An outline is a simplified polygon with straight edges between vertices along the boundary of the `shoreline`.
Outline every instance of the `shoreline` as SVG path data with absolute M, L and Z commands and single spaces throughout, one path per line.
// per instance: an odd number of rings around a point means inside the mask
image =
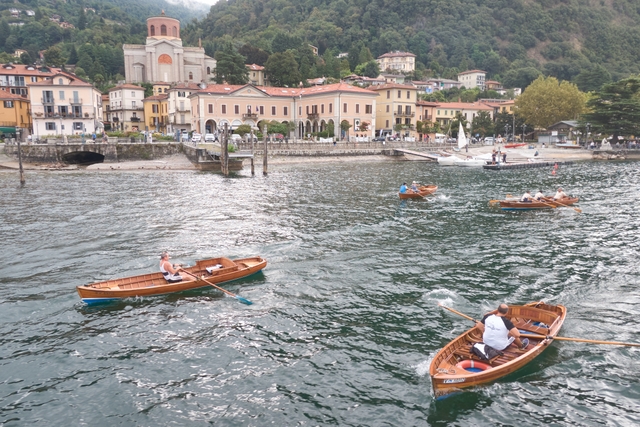
M 113 163 L 96 163 L 85 167 L 76 165 L 68 165 L 60 163 L 51 164 L 31 163 L 23 163 L 23 170 L 39 170 L 62 171 L 81 170 L 94 171 L 171 170 L 176 171 L 199 170 L 183 154 L 178 154 L 154 160 L 136 160 Z M 592 151 L 581 149 L 570 149 L 545 147 L 532 149 L 526 148 L 500 149 L 507 154 L 507 163 L 524 162 L 534 159 L 538 161 L 570 161 L 593 160 Z M 269 156 L 268 165 L 289 165 L 313 163 L 357 163 L 387 161 L 418 161 L 428 163 L 434 162 L 423 159 L 411 159 L 406 156 L 388 156 L 380 154 L 372 155 L 342 155 L 312 156 L 308 157 L 300 156 Z M 469 156 L 475 156 L 493 152 L 498 146 L 475 146 L 466 151 L 456 152 L 444 149 L 431 151 L 445 151 L 462 158 Z M 0 154 L 0 171 L 19 170 L 19 162 Z M 262 157 L 257 157 L 254 161 L 257 168 L 262 167 Z M 250 161 L 244 161 L 244 168 L 249 167 Z

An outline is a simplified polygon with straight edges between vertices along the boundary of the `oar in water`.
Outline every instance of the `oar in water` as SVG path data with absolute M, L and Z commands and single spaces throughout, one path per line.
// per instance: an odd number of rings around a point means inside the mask
M 552 204 L 546 202 L 542 200 L 537 200 L 537 201 L 546 205 L 552 208 L 556 208 L 556 206 Z
M 202 280 L 204 281 L 215 288 L 235 298 L 242 303 L 246 304 L 251 306 L 252 302 L 244 298 L 234 294 L 222 288 L 207 280 L 203 277 L 201 278 L 185 270 L 182 270 L 182 271 L 198 280 Z
M 541 339 L 552 339 L 566 341 L 583 342 L 588 343 L 610 345 L 616 345 L 629 346 L 640 347 L 640 344 L 610 341 L 604 341 L 584 339 L 576 338 L 553 336 L 549 336 L 533 334 L 528 334 L 522 333 L 521 337 Z M 438 305 L 460 316 L 476 323 L 476 320 L 466 315 L 451 308 L 445 306 L 439 303 Z
M 554 203 L 556 203 L 562 206 L 566 207 L 570 207 L 576 211 L 576 212 L 581 213 L 582 211 L 581 209 L 571 206 L 564 204 L 556 200 L 554 200 Z

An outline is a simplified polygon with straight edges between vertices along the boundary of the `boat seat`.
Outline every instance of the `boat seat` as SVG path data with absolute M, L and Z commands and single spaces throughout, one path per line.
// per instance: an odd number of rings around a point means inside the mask
M 488 360 L 483 359 L 471 352 L 471 343 L 467 346 L 461 347 L 457 349 L 452 353 L 457 356 L 458 362 L 462 360 L 472 360 L 481 361 L 490 365 L 500 364 L 505 363 L 509 359 L 502 361 L 499 359 L 505 357 L 502 355 L 498 355 Z M 503 363 L 497 363 L 501 361 Z

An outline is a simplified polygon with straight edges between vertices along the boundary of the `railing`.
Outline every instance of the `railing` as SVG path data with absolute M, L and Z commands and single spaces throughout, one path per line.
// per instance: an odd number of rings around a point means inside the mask
M 54 99 L 52 98 L 41 98 L 41 102 L 44 104 L 54 104 Z
M 245 120 L 249 119 L 256 120 L 258 119 L 258 114 L 248 113 L 246 113 L 242 115 L 244 121 Z
M 70 104 L 82 104 L 82 99 L 73 98 L 75 99 L 69 99 Z
M 130 119 L 131 122 L 138 122 L 140 121 L 140 117 L 132 116 Z
M 415 112 L 396 112 L 395 116 L 398 117 L 413 117 L 415 116 Z
M 191 109 L 186 107 L 177 107 L 176 110 L 178 112 L 190 113 L 191 111 Z
M 318 120 L 319 118 L 319 113 L 310 113 L 308 114 L 307 115 L 307 119 L 310 120 Z

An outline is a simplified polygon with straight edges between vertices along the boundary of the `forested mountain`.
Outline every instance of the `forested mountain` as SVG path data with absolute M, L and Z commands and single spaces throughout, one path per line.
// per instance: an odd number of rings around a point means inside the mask
M 413 77 L 438 76 L 453 79 L 459 71 L 477 68 L 488 72 L 488 78 L 501 81 L 505 87 L 524 87 L 541 74 L 575 82 L 582 90 L 594 90 L 604 82 L 622 78 L 640 71 L 640 4 L 635 0 L 229 0 L 216 2 L 207 15 L 159 0 L 21 0 L 0 3 L 0 50 L 10 54 L 16 49 L 26 49 L 29 55 L 23 61 L 35 61 L 40 51 L 57 46 L 50 58 L 76 66 L 94 81 L 101 84 L 122 74 L 122 43 L 144 43 L 146 17 L 158 15 L 163 8 L 167 15 L 181 19 L 184 46 L 196 46 L 201 38 L 208 56 L 220 51 L 241 53 L 247 62 L 262 65 L 285 63 L 297 68 L 295 78 L 305 79 L 324 76 L 338 78 L 356 70 L 374 73 L 376 68 L 367 67 L 375 57 L 393 50 L 409 51 L 417 55 L 417 71 Z M 349 52 L 348 59 L 340 60 L 335 57 L 342 52 Z M 11 8 L 21 10 L 20 17 L 11 17 Z M 308 45 L 318 47 L 319 57 L 314 56 Z M 26 16 L 26 10 L 35 10 L 35 16 Z M 7 61 L 8 55 L 0 56 L 0 61 Z M 199 20 L 191 19 L 197 14 L 203 17 Z M 57 14 L 60 22 L 51 21 Z
M 615 80 L 640 71 L 640 4 L 635 0 L 231 0 L 218 2 L 204 19 L 187 27 L 182 33 L 187 42 L 193 44 L 201 37 L 209 50 L 218 49 L 224 42 L 232 42 L 238 49 L 246 43 L 271 54 L 287 48 L 281 42 L 293 37 L 318 47 L 319 53 L 358 52 L 361 46 L 367 46 L 374 57 L 393 50 L 405 50 L 416 54 L 420 72 L 452 78 L 459 71 L 477 68 L 488 71 L 488 77 L 502 81 L 506 87 L 524 87 L 541 73 L 577 83 L 583 88 L 590 89 L 611 78 Z M 351 69 L 355 59 L 350 55 Z

